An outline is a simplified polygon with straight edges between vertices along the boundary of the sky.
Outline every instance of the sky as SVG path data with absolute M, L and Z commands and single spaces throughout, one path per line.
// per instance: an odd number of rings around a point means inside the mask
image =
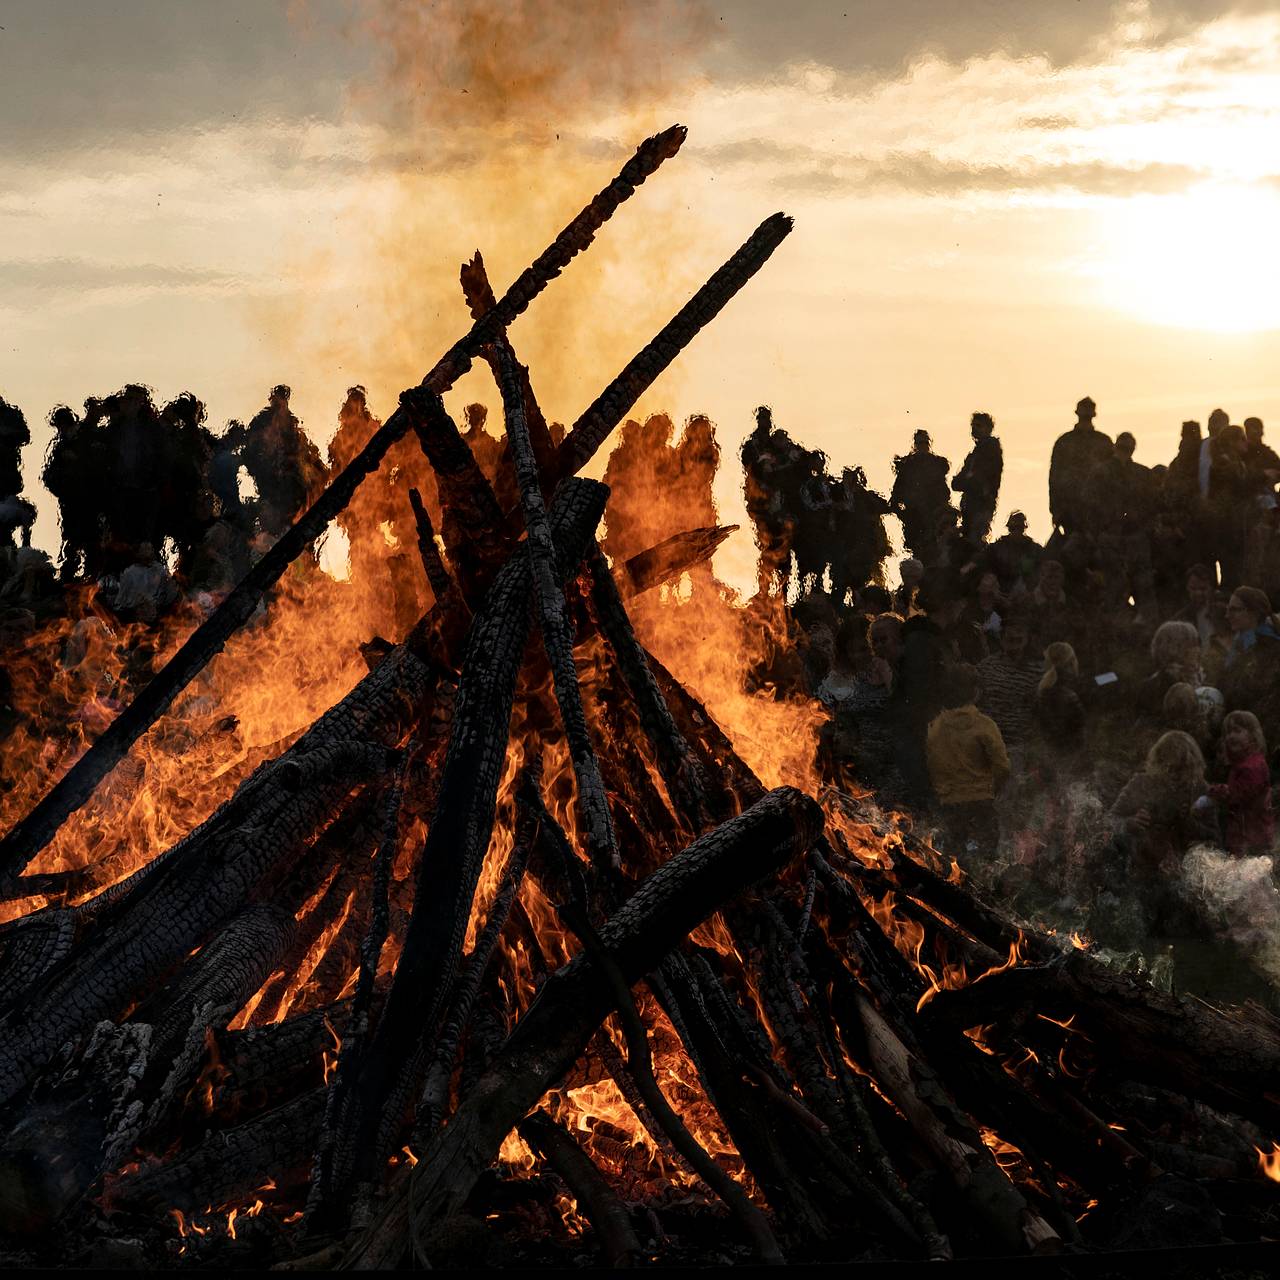
M 305 428 L 324 445 L 348 384 L 363 383 L 383 416 L 468 324 L 456 267 L 478 247 L 500 292 L 650 132 L 680 121 L 689 140 L 511 330 L 549 417 L 570 421 L 765 216 L 783 209 L 796 228 L 766 267 L 642 400 L 636 412 L 708 413 L 727 458 L 716 486 L 723 519 L 744 521 L 736 450 L 761 402 L 799 439 L 888 489 L 893 459 L 922 425 L 955 465 L 967 451 L 969 414 L 990 411 L 1005 447 L 1006 477 L 998 521 L 1018 506 L 1045 535 L 1048 449 L 1086 393 L 1097 401 L 1099 429 L 1135 432 L 1140 461 L 1168 462 L 1183 418 L 1206 419 L 1212 407 L 1280 422 L 1280 3 L 939 0 L 776 4 L 769 0 L 512 0 L 500 6 L 451 0 L 0 0 L 0 395 L 24 409 L 34 437 L 23 458 L 28 492 L 41 508 L 36 543 L 56 548 L 56 515 L 38 480 L 50 408 L 140 380 L 162 400 L 189 389 L 205 400 L 213 429 L 262 408 L 270 385 L 288 381 Z M 750 580 L 751 541 L 744 531 L 719 554 L 720 572 L 743 585 Z M 446 398 L 451 407 L 498 399 L 482 367 Z

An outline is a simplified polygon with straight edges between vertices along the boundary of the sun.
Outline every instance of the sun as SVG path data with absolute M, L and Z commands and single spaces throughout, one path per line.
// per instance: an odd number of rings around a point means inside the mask
M 1102 213 L 1100 256 L 1095 268 L 1105 304 L 1161 325 L 1223 333 L 1251 333 L 1280 328 L 1280 194 L 1256 186 L 1211 184 L 1176 195 L 1135 197 L 1115 204 Z

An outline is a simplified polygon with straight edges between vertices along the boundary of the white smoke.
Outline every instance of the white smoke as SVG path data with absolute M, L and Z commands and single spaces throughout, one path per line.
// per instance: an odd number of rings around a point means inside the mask
M 1188 898 L 1204 913 L 1206 922 L 1214 931 L 1235 943 L 1258 971 L 1280 986 L 1280 892 L 1273 877 L 1273 859 L 1267 856 L 1234 857 L 1212 846 L 1196 845 L 1185 855 L 1182 868 L 1182 884 Z

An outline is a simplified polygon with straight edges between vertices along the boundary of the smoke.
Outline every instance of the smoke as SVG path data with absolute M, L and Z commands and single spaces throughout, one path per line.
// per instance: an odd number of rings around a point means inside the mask
M 480 248 L 496 292 L 500 293 L 590 197 L 608 181 L 645 136 L 680 119 L 680 107 L 699 83 L 701 54 L 715 36 L 712 16 L 701 0 L 668 0 L 644 5 L 523 0 L 493 6 L 464 0 L 362 0 L 353 7 L 349 36 L 369 49 L 368 74 L 348 87 L 348 143 L 357 155 L 335 219 L 336 235 L 297 266 L 313 304 L 302 314 L 277 307 L 268 323 L 297 352 L 297 364 L 327 384 L 359 380 L 370 388 L 370 406 L 385 417 L 400 390 L 420 380 L 435 357 L 470 326 L 456 276 L 459 264 Z M 511 331 L 549 419 L 571 420 L 686 298 L 723 246 L 716 242 L 710 255 L 690 253 L 705 229 L 688 210 L 676 159 L 641 191 Z M 457 404 L 476 398 L 496 409 L 498 396 L 481 370 L 459 384 Z M 667 378 L 652 399 L 673 396 L 673 379 Z
M 1275 984 L 1280 985 L 1280 894 L 1273 877 L 1273 860 L 1267 856 L 1234 857 L 1210 846 L 1195 846 L 1184 858 L 1182 870 L 1183 887 L 1190 898 L 1204 914 L 1206 923 L 1220 935 L 1230 939 L 1260 972 Z

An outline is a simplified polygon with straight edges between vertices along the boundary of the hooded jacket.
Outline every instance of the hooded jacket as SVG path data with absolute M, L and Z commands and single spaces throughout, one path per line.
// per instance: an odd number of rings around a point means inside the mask
M 944 806 L 992 800 L 1011 771 L 1008 756 L 1000 731 L 993 721 L 970 704 L 941 712 L 930 724 L 927 737 L 927 754 L 930 777 L 939 800 Z

